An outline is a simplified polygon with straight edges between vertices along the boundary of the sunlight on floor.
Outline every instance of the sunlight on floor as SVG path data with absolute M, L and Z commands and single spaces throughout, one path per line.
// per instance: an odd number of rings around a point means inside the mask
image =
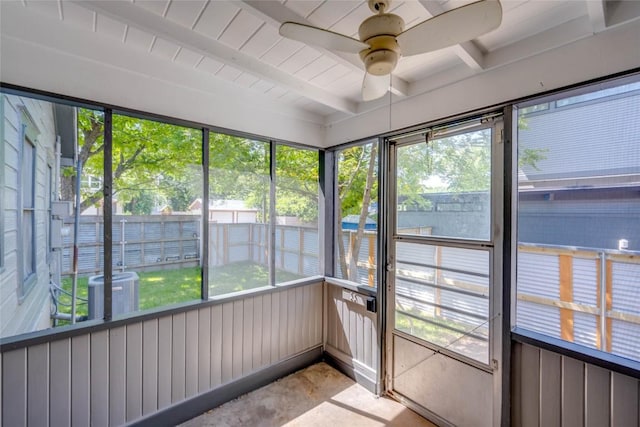
M 367 390 L 325 363 L 318 363 L 232 401 L 189 421 L 182 425 L 187 427 L 210 426 L 302 426 L 306 427 L 337 426 L 373 427 L 378 426 L 397 426 L 434 427 L 431 423 L 394 400 L 385 397 L 379 398 Z

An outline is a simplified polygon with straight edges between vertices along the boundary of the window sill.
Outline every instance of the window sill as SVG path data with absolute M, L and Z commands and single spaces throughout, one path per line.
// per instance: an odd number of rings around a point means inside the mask
M 24 281 L 20 286 L 19 293 L 18 304 L 20 305 L 26 300 L 33 289 L 34 289 L 37 282 L 37 277 L 36 273 L 31 273 Z
M 530 345 L 547 350 L 616 372 L 635 378 L 640 379 L 640 362 L 632 360 L 627 358 L 551 337 L 532 331 L 515 327 L 511 333 L 511 339 L 516 342 Z
M 373 287 L 361 285 L 355 282 L 349 281 L 348 280 L 331 277 L 325 277 L 325 282 L 331 285 L 343 287 L 353 291 L 371 296 L 377 296 L 378 292 L 378 287 Z
M 0 338 L 0 353 L 33 345 L 90 333 L 162 317 L 182 313 L 193 310 L 222 304 L 251 297 L 277 292 L 288 289 L 310 285 L 323 282 L 323 276 L 313 276 L 313 277 L 301 279 L 273 286 L 269 286 L 212 297 L 208 300 L 194 300 L 125 314 L 115 317 L 110 322 L 99 319 L 80 322 L 73 325 L 67 325 L 55 328 L 51 328 Z

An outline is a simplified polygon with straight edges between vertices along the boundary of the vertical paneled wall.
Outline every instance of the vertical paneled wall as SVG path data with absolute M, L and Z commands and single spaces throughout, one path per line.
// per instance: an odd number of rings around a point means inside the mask
M 526 427 L 531 426 L 596 427 L 600 426 L 635 427 L 640 426 L 640 380 L 526 344 L 515 343 L 513 350 L 513 412 L 512 425 Z
M 377 383 L 378 359 L 379 355 L 377 313 L 366 311 L 366 295 L 345 289 L 338 285 L 326 283 L 327 301 L 327 313 L 325 343 L 325 351 L 354 370 L 357 376 L 363 375 L 373 383 Z
M 124 325 L 5 352 L 1 354 L 2 408 L 2 426 L 40 425 L 61 426 L 75 425 L 119 426 L 136 420 L 264 368 L 304 351 L 322 344 L 322 283 L 279 289 L 266 293 Z

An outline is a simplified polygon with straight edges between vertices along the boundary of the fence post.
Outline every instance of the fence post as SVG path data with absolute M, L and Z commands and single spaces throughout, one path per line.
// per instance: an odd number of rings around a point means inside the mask
M 299 233 L 299 246 L 298 267 L 298 272 L 300 275 L 304 275 L 304 230 L 302 227 L 298 227 Z
M 560 301 L 567 302 L 573 302 L 573 259 L 571 255 L 561 254 L 558 255 L 559 259 Z M 572 310 L 567 308 L 560 308 L 561 338 L 570 342 L 574 342 L 574 314 Z
M 441 307 L 440 309 L 441 301 L 441 291 L 440 284 L 442 281 L 442 271 L 440 268 L 442 260 L 442 246 L 436 246 L 435 253 L 435 264 L 436 268 L 434 277 L 435 287 L 434 291 L 435 313 L 436 316 L 441 316 Z
M 224 223 L 223 228 L 223 239 L 222 248 L 224 248 L 223 253 L 223 259 L 222 263 L 225 265 L 229 263 L 229 225 Z
M 598 325 L 596 333 L 596 344 L 598 349 L 603 350 L 606 348 L 606 289 L 606 258 L 604 252 L 599 252 L 598 255 L 596 267 L 596 276 L 597 284 L 596 288 L 597 292 L 597 302 L 596 302 L 599 313 L 598 320 Z
M 125 225 L 127 222 L 127 220 L 123 218 L 119 221 L 121 224 L 121 238 L 120 245 L 121 269 L 124 273 L 125 267 L 125 254 L 126 250 L 125 229 Z
M 367 234 L 368 242 L 368 282 L 369 286 L 374 287 L 375 285 L 374 280 L 375 266 L 374 268 L 375 244 L 374 234 Z
M 612 319 L 608 317 L 608 313 L 612 308 L 612 296 L 613 274 L 613 263 L 611 259 L 606 259 L 605 262 L 606 272 L 605 299 L 604 314 L 606 326 L 605 343 L 605 348 L 607 352 L 612 352 Z

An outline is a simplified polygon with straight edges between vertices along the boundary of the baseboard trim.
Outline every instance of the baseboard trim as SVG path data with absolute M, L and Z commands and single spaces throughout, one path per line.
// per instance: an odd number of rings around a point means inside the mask
M 353 367 L 326 351 L 324 353 L 324 360 L 330 365 L 337 369 L 344 374 L 352 379 L 372 393 L 378 395 L 379 393 L 377 383 Z
M 323 360 L 323 351 L 322 346 L 318 346 L 280 362 L 262 369 L 247 376 L 164 409 L 128 425 L 144 427 L 173 426 L 184 422 L 240 396 L 264 386 L 278 379 Z

